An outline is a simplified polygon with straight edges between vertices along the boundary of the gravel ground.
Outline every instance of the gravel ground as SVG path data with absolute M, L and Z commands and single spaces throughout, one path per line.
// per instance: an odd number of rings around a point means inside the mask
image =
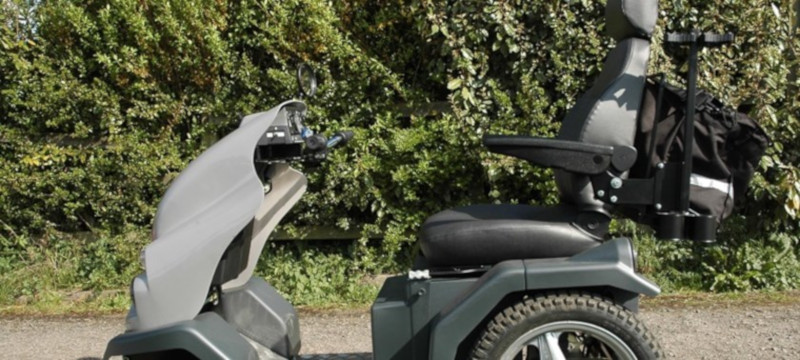
M 679 306 L 648 306 L 639 314 L 647 325 L 660 339 L 663 347 L 671 359 L 800 359 L 800 303 L 787 305 Z M 108 317 L 0 318 L 0 359 L 51 359 L 86 360 L 100 358 L 107 341 L 122 330 L 123 317 L 119 316 Z M 371 351 L 369 315 L 365 312 L 351 312 L 329 313 L 301 313 L 301 324 L 304 354 L 335 353 L 365 353 Z

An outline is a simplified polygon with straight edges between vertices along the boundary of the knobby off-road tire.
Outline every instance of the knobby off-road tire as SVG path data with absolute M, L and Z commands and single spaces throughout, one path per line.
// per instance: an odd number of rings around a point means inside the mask
M 553 345 L 566 359 L 577 358 L 611 358 L 615 359 L 635 357 L 640 360 L 664 358 L 663 351 L 653 336 L 640 320 L 631 312 L 607 299 L 592 294 L 575 292 L 559 292 L 538 295 L 520 301 L 500 311 L 487 325 L 479 336 L 470 356 L 471 360 L 532 359 L 539 359 L 539 351 L 546 352 L 547 346 Z M 526 356 L 516 352 L 525 347 Z M 535 346 L 544 341 L 542 348 Z M 583 351 L 583 355 L 575 353 Z M 582 343 L 575 340 L 583 339 Z M 591 353 L 586 355 L 586 349 Z

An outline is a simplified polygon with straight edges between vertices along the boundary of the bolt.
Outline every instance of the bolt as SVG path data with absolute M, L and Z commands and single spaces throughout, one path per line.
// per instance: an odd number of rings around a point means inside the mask
M 597 192 L 597 196 L 602 198 L 603 197 L 605 196 L 605 192 L 602 190 L 598 190 Z
M 616 177 L 611 180 L 610 184 L 612 188 L 617 189 L 621 188 L 623 184 L 621 179 Z
M 612 196 L 611 195 L 610 200 L 612 203 L 616 203 L 618 200 L 617 196 Z

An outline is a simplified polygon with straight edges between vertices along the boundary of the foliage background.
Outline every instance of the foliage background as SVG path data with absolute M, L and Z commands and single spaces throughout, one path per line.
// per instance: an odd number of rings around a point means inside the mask
M 287 219 L 284 230 L 302 237 L 304 227 L 326 225 L 362 233 L 360 241 L 272 243 L 258 270 L 301 304 L 359 301 L 368 299 L 358 280 L 365 274 L 403 270 L 414 251 L 415 230 L 432 212 L 475 201 L 550 204 L 557 201 L 550 172 L 510 158 L 489 155 L 478 142 L 483 133 L 554 135 L 561 117 L 596 75 L 613 40 L 603 34 L 603 1 L 582 0 L 337 0 L 235 1 L 213 0 L 42 0 L 3 0 L 0 21 L 0 304 L 10 304 L 20 299 L 59 300 L 58 290 L 123 288 L 138 270 L 138 250 L 145 244 L 158 200 L 172 179 L 196 155 L 235 126 L 239 115 L 264 110 L 296 93 L 293 70 L 300 61 L 314 65 L 322 82 L 318 96 L 310 101 L 312 126 L 324 131 L 343 128 L 356 130 L 357 142 L 334 154 L 323 169 L 310 173 L 310 191 L 301 204 Z M 700 84 L 731 104 L 740 105 L 766 128 L 774 142 L 737 214 L 726 222 L 718 245 L 711 247 L 655 242 L 646 230 L 621 220 L 614 229 L 617 234 L 632 236 L 639 242 L 642 269 L 668 289 L 741 290 L 794 288 L 800 284 L 800 169 L 800 79 L 800 38 L 792 0 L 661 0 L 659 26 L 653 40 L 651 72 L 666 72 L 678 84 L 686 67 L 681 53 L 661 47 L 664 32 L 692 29 L 737 32 L 734 46 L 702 53 Z M 430 102 L 446 102 L 451 111 L 424 110 Z

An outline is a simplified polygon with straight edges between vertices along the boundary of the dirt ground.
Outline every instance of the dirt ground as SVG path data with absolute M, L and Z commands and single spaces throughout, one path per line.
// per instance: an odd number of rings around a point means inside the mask
M 676 359 L 800 359 L 800 303 L 773 304 L 711 303 L 698 305 L 662 304 L 646 305 L 639 315 L 659 339 L 668 357 Z M 0 359 L 52 359 L 85 360 L 101 358 L 107 340 L 122 331 L 123 319 L 122 315 L 97 317 L 0 317 Z M 371 353 L 370 324 L 367 310 L 359 311 L 315 312 L 301 312 L 301 323 L 304 354 L 337 353 Z

